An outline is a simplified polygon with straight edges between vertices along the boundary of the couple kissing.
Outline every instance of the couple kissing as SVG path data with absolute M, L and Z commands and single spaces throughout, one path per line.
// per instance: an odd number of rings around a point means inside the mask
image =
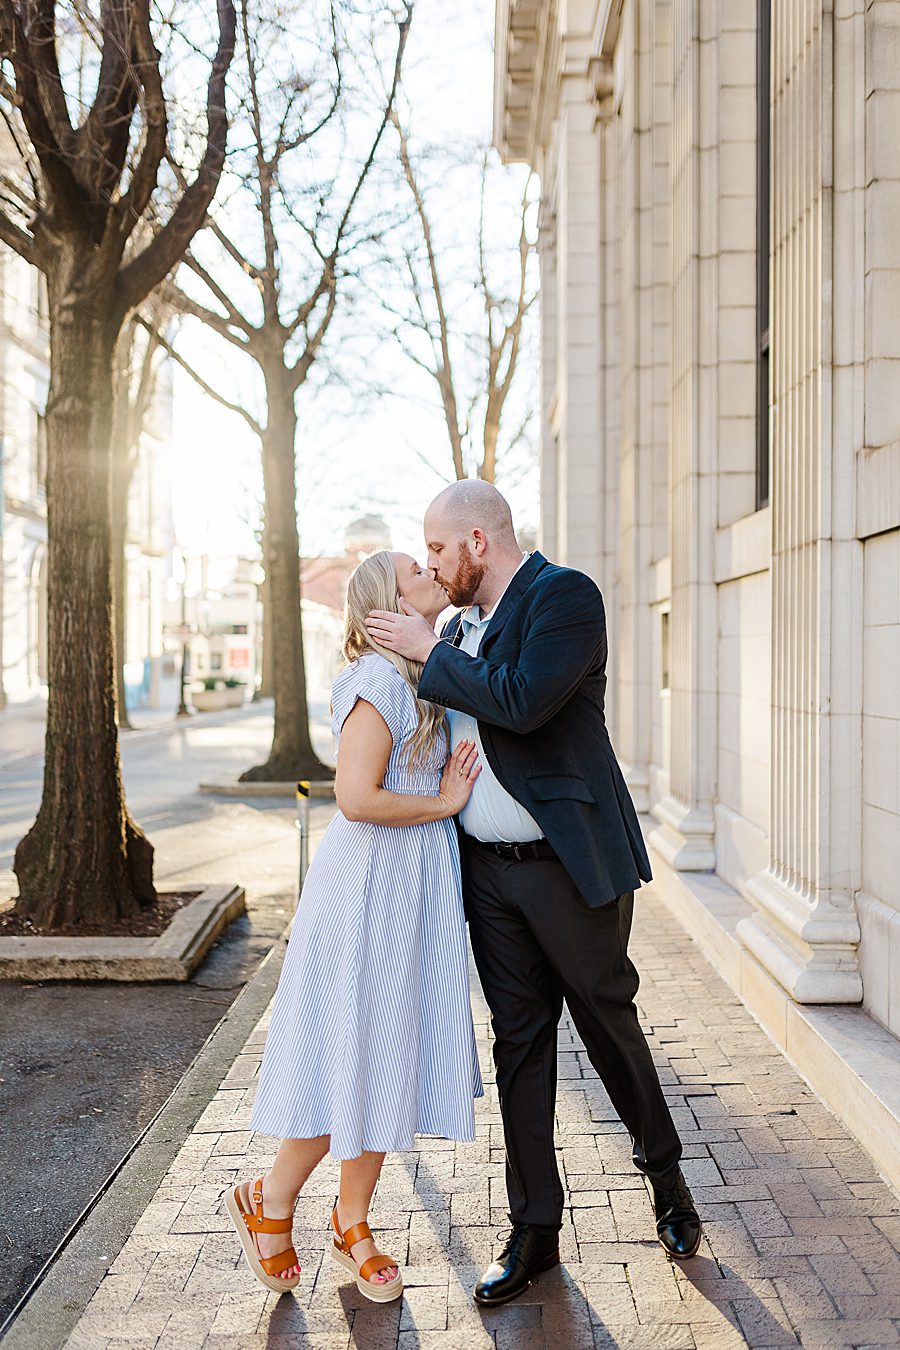
M 250 1126 L 281 1141 L 271 1169 L 234 1186 L 224 1197 L 252 1272 L 269 1290 L 286 1291 L 297 1286 L 301 1271 L 291 1239 L 293 1209 L 306 1181 L 327 1152 L 340 1161 L 340 1187 L 331 1216 L 330 1256 L 369 1300 L 388 1303 L 403 1294 L 401 1262 L 378 1250 L 368 1224 L 369 1206 L 386 1154 L 411 1149 L 417 1133 L 465 1141 L 474 1139 L 474 1098 L 483 1095 L 469 997 L 466 928 L 492 1021 L 494 1061 L 504 1129 L 510 1236 L 474 1288 L 476 1303 L 494 1307 L 520 1295 L 536 1274 L 557 1264 L 564 1200 L 554 1144 L 558 1025 L 564 1000 L 594 1068 L 631 1137 L 634 1166 L 649 1179 L 659 1242 L 673 1258 L 690 1258 L 701 1244 L 701 1224 L 679 1166 L 682 1150 L 635 1008 L 639 977 L 627 953 L 635 890 L 652 877 L 639 823 L 605 726 L 607 638 L 602 597 L 589 577 L 519 549 L 508 504 L 492 484 L 464 480 L 444 489 L 425 513 L 426 567 L 403 553 L 378 552 L 359 563 L 348 584 L 342 670 L 333 686 L 332 723 L 337 753 L 336 812 L 307 873 L 277 991 Z M 448 602 L 460 611 L 435 633 Z

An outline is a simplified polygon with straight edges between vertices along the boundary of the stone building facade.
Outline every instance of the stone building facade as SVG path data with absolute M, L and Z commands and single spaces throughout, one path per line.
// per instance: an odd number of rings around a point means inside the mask
M 897 1180 L 900 1102 L 900 689 L 900 38 L 900 2 L 880 0 L 497 0 L 495 140 L 505 159 L 528 161 L 541 178 L 543 546 L 548 555 L 591 573 L 604 591 L 610 632 L 610 719 L 613 738 L 645 822 L 660 892 L 783 1048 Z
M 46 452 L 44 413 L 49 385 L 49 338 L 43 277 L 8 248 L 0 244 L 0 708 L 42 698 L 46 690 L 47 531 L 45 486 Z M 172 426 L 172 379 L 164 369 L 142 436 L 141 455 L 130 490 L 126 561 L 128 589 L 125 643 L 126 690 L 130 706 L 157 707 L 166 696 L 163 686 L 162 604 L 174 537 L 169 462 Z

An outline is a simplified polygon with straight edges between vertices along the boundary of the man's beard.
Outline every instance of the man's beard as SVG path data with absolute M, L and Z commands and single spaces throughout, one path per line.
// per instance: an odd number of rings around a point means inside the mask
M 485 565 L 475 561 L 465 544 L 459 544 L 458 549 L 458 563 L 456 571 L 452 577 L 447 579 L 439 575 L 438 579 L 447 592 L 451 604 L 458 607 L 466 607 L 472 604 L 480 588 L 487 570 Z

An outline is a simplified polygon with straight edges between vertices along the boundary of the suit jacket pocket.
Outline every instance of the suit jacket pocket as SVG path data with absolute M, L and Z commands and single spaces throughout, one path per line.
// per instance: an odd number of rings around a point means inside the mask
M 594 795 L 585 781 L 576 775 L 538 773 L 529 775 L 529 784 L 533 795 L 537 800 L 546 801 L 565 799 L 592 803 L 596 802 Z

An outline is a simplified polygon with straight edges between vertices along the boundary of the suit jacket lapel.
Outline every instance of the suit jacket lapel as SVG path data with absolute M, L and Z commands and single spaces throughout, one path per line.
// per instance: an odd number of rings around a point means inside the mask
M 462 611 L 459 611 L 449 619 L 442 630 L 440 635 L 441 641 L 449 642 L 453 646 L 458 647 L 462 639 Z
M 531 584 L 536 576 L 547 564 L 546 558 L 536 550 L 519 569 L 509 584 L 489 622 L 480 650 L 481 655 L 486 646 L 497 638 L 521 596 Z

